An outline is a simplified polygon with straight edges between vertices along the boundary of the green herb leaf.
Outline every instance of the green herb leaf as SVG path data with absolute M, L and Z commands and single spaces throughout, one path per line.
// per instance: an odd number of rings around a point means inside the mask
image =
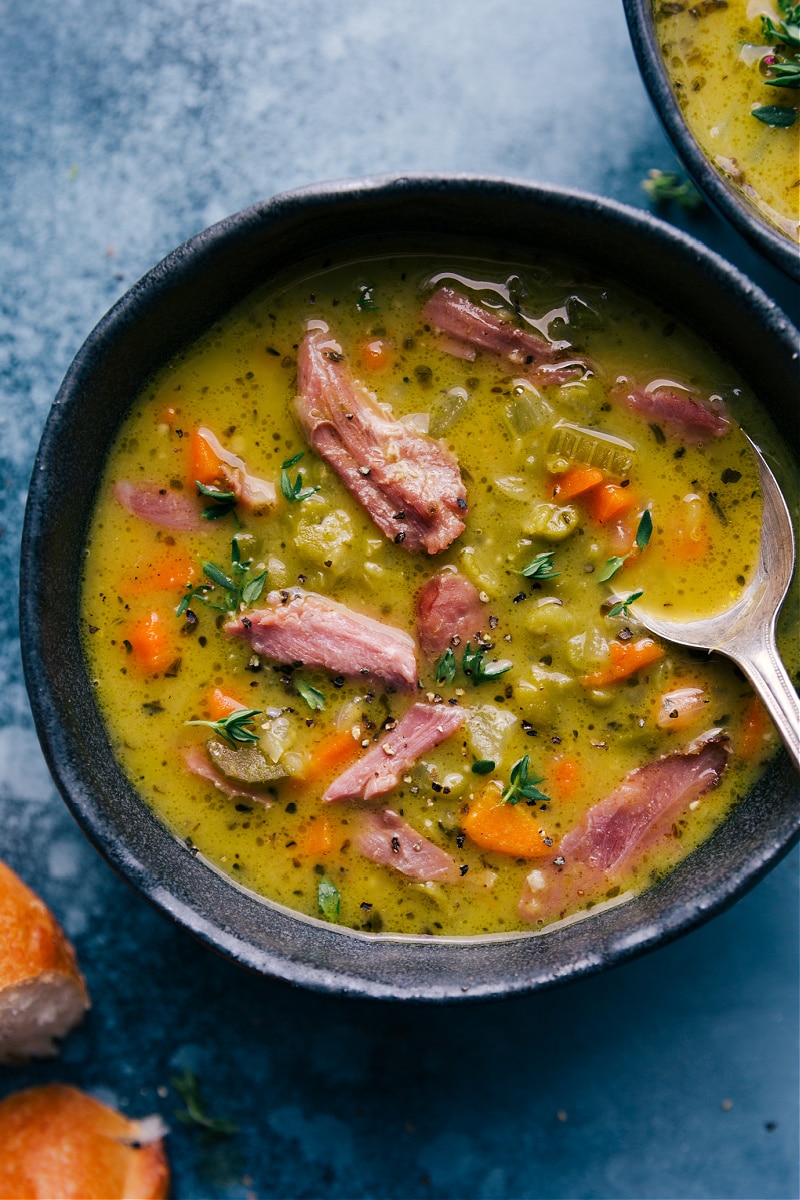
M 765 124 L 772 127 L 787 128 L 795 124 L 798 114 L 795 109 L 782 106 L 770 105 L 772 106 L 763 106 L 752 110 L 751 115 Z
M 237 499 L 236 494 L 232 491 L 225 491 L 203 484 L 199 481 L 195 480 L 196 487 L 199 494 L 217 501 L 232 501 L 235 503 Z
M 530 762 L 529 755 L 526 755 L 512 766 L 509 785 L 503 792 L 502 799 L 512 805 L 516 805 L 520 800 L 524 799 L 532 803 L 539 802 L 547 802 L 551 799 L 536 786 L 544 780 L 544 777 L 530 778 Z
M 621 615 L 625 617 L 629 617 L 629 606 L 643 595 L 643 590 L 642 589 L 630 594 L 626 599 L 613 605 L 608 614 L 609 617 L 615 617 Z
M 238 593 L 238 588 L 231 578 L 226 575 L 223 570 L 215 564 L 201 560 L 201 564 L 204 574 L 215 584 L 229 591 Z
M 325 710 L 325 695 L 317 689 L 302 680 L 295 680 L 295 689 L 300 696 L 313 711 Z
M 477 645 L 474 651 L 468 641 L 462 659 L 462 668 L 465 674 L 469 676 L 473 683 L 477 684 L 491 680 L 503 675 L 512 668 L 513 664 L 510 660 L 499 660 L 487 663 L 483 660 L 487 649 Z
M 242 590 L 242 601 L 246 604 L 252 604 L 260 598 L 269 572 L 265 569 L 263 572 L 245 584 Z
M 288 469 L 298 463 L 304 456 L 304 452 L 300 452 L 282 464 L 280 479 L 281 492 L 288 503 L 295 503 L 305 500 L 320 490 L 319 486 L 311 488 L 303 488 L 303 480 L 302 473 L 298 472 L 296 479 L 292 482 Z
M 322 876 L 318 885 L 318 906 L 323 915 L 330 921 L 334 921 L 338 918 L 340 910 L 340 894 L 334 883 L 326 876 Z
M 635 540 L 635 544 L 641 553 L 648 543 L 652 533 L 652 517 L 649 509 L 645 509 L 641 516 L 637 529 Z
M 605 582 L 612 578 L 616 573 L 625 563 L 626 559 L 618 556 L 614 556 L 608 559 L 602 571 L 598 576 L 598 582 Z
M 375 285 L 360 285 L 358 289 L 358 296 L 356 300 L 356 305 L 360 312 L 369 311 L 376 311 L 379 307 L 374 299 Z
M 173 1076 L 170 1082 L 186 1107 L 182 1110 L 176 1110 L 176 1115 L 181 1122 L 187 1125 L 196 1125 L 213 1135 L 227 1137 L 235 1135 L 239 1128 L 232 1122 L 224 1118 L 208 1116 L 205 1107 L 197 1076 L 186 1067 L 181 1076 Z
M 485 775 L 491 773 L 495 768 L 496 763 L 492 760 L 477 760 L 472 765 L 471 771 L 478 775 Z
M 533 560 L 519 573 L 526 578 L 539 579 L 547 579 L 556 577 L 561 573 L 553 569 L 555 551 L 551 552 L 543 552 L 535 556 Z
M 231 745 L 253 743 L 258 742 L 259 738 L 253 727 L 255 717 L 261 714 L 262 710 L 248 709 L 243 708 L 235 711 L 227 716 L 216 721 L 194 720 L 185 722 L 186 725 L 205 726 L 210 728 Z
M 452 648 L 448 647 L 436 665 L 435 672 L 435 681 L 440 684 L 443 683 L 452 684 L 455 678 L 457 666 L 454 652 Z

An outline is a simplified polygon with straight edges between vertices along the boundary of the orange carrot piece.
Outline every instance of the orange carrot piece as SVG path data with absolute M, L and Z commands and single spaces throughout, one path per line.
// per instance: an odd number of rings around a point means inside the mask
M 686 499 L 674 509 L 672 518 L 667 524 L 664 537 L 666 551 L 671 562 L 687 563 L 701 560 L 707 555 L 709 548 L 709 536 L 707 518 L 707 505 L 698 495 Z
M 361 364 L 363 368 L 372 372 L 381 372 L 386 370 L 392 363 L 391 345 L 386 339 L 374 338 L 362 345 L 360 353 Z
M 191 482 L 199 482 L 204 485 L 209 486 L 219 482 L 223 477 L 222 469 L 223 465 L 221 461 L 199 429 L 194 429 L 191 434 L 189 446 L 189 471 Z
M 137 596 L 156 591 L 178 591 L 194 582 L 197 572 L 195 565 L 187 556 L 172 550 L 164 550 L 146 561 L 140 560 L 134 568 L 131 575 L 119 589 L 126 596 Z
M 752 760 L 770 749 L 771 737 L 773 726 L 766 709 L 759 697 L 754 694 L 749 701 L 743 718 L 741 739 L 739 749 L 743 756 Z
M 554 760 L 552 769 L 550 773 L 551 789 L 559 799 L 564 800 L 573 795 L 583 782 L 583 771 L 579 761 L 570 757 L 562 756 Z
M 635 504 L 635 497 L 630 488 L 624 488 L 614 483 L 607 483 L 594 487 L 584 498 L 586 510 L 591 518 L 601 525 L 607 523 L 613 518 L 630 509 Z
M 610 658 L 608 664 L 596 672 L 580 678 L 581 685 L 588 687 L 601 687 L 628 677 L 639 670 L 660 660 L 665 652 L 663 647 L 651 639 L 643 638 L 635 642 L 612 642 L 609 647 Z
M 132 623 L 127 629 L 125 641 L 130 648 L 129 656 L 140 669 L 147 674 L 155 674 L 165 671 L 179 657 L 176 645 L 170 633 L 168 624 L 157 611 L 152 611 L 145 616 Z
M 578 465 L 571 468 L 562 475 L 556 478 L 553 485 L 552 497 L 564 500 L 569 500 L 590 491 L 603 481 L 603 473 L 601 469 Z
M 215 721 L 222 720 L 233 713 L 249 707 L 223 691 L 219 687 L 215 687 L 207 694 L 205 708 L 208 713 L 209 719 Z
M 305 829 L 301 830 L 296 839 L 297 845 L 293 850 L 296 857 L 312 857 L 318 859 L 331 854 L 335 848 L 335 829 L 333 823 L 325 816 L 310 819 Z
M 548 846 L 543 839 L 547 836 L 540 828 L 537 817 L 526 804 L 512 805 L 502 800 L 500 791 L 495 787 L 489 787 L 470 803 L 469 812 L 463 817 L 462 828 L 471 840 L 484 849 L 522 858 L 542 858 L 552 853 L 552 842 Z
M 342 731 L 334 731 L 328 735 L 313 748 L 311 756 L 302 773 L 302 779 L 306 782 L 315 782 L 329 774 L 355 756 L 359 749 L 359 745 L 350 732 Z

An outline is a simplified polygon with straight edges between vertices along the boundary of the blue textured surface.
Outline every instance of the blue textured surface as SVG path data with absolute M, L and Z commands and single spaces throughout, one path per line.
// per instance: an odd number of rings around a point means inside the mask
M 138 1115 L 160 1110 L 170 1127 L 174 1198 L 387 1197 L 785 1198 L 798 1195 L 798 852 L 732 910 L 679 943 L 603 976 L 539 996 L 460 1009 L 375 1005 L 306 994 L 247 976 L 176 930 L 119 882 L 78 832 L 47 776 L 31 723 L 18 657 L 14 589 L 25 490 L 42 422 L 69 361 L 97 319 L 159 257 L 193 232 L 265 195 L 314 180 L 388 170 L 475 171 L 573 185 L 646 207 L 640 182 L 649 167 L 672 169 L 675 161 L 640 84 L 617 0 L 456 0 L 437 6 L 415 0 L 229 1 L 171 0 L 124 5 L 117 0 L 6 0 L 0 6 L 0 154 L 4 218 L 0 231 L 0 564 L 8 586 L 0 620 L 0 854 L 47 898 L 76 944 L 95 1006 L 56 1062 L 0 1072 L 0 1095 L 49 1078 L 72 1081 Z M 796 316 L 798 290 L 708 212 L 691 215 L 667 213 L 741 267 Z M 174 1119 L 178 1101 L 169 1080 L 185 1064 L 197 1072 L 211 1108 L 241 1125 L 237 1138 L 210 1144 Z

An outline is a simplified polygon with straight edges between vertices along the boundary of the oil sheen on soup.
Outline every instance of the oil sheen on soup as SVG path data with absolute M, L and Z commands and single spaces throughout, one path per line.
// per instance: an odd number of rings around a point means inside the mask
M 765 418 L 732 371 L 668 314 L 558 263 L 532 266 L 410 256 L 344 263 L 278 281 L 250 298 L 162 371 L 132 408 L 110 456 L 88 537 L 82 603 L 85 649 L 114 754 L 139 793 L 186 846 L 248 889 L 308 917 L 374 933 L 477 935 L 539 929 L 646 889 L 711 833 L 777 748 L 774 731 L 746 682 L 730 664 L 659 642 L 636 622 L 636 601 L 676 618 L 723 608 L 739 597 L 757 562 L 761 510 L 756 467 L 738 421 L 768 440 Z
M 663 57 L 687 124 L 704 153 L 717 168 L 768 220 L 795 243 L 800 236 L 800 121 L 798 117 L 797 87 L 800 80 L 800 6 L 792 0 L 654 0 L 656 30 Z

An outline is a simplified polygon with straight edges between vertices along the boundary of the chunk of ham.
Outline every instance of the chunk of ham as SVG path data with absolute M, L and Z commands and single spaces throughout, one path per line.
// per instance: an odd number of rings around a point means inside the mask
M 540 335 L 518 327 L 448 286 L 441 286 L 430 296 L 422 310 L 422 318 L 442 334 L 441 349 L 457 357 L 473 360 L 480 350 L 529 369 L 528 373 L 538 382 L 560 384 L 583 372 L 586 364 L 578 361 L 556 362 L 562 351 Z
M 231 797 L 238 797 L 252 800 L 266 807 L 271 807 L 273 802 L 271 798 L 256 788 L 230 779 L 212 765 L 202 747 L 197 744 L 184 748 L 183 752 L 184 764 L 191 773 L 211 783 L 219 790 Z
M 393 730 L 387 733 L 356 762 L 331 783 L 321 798 L 327 802 L 357 799 L 371 800 L 392 790 L 420 755 L 447 739 L 463 725 L 468 715 L 468 710 L 462 708 L 418 703 L 412 706 Z
M 475 640 L 477 633 L 484 629 L 487 618 L 487 611 L 476 588 L 467 578 L 449 567 L 428 579 L 417 597 L 417 637 L 424 654 L 430 658 L 438 658 L 452 642 L 454 638 L 460 639 L 456 643 Z
M 589 809 L 578 826 L 563 837 L 552 862 L 542 871 L 532 872 L 524 887 L 518 911 L 525 920 L 536 920 L 544 913 L 556 918 L 566 908 L 577 904 L 583 895 L 619 878 L 634 865 L 638 857 L 655 847 L 670 831 L 675 821 L 690 804 L 719 783 L 727 767 L 731 746 L 729 736 L 713 730 L 683 751 L 664 756 L 630 773 L 613 793 Z
M 220 484 L 232 491 L 244 506 L 257 513 L 275 505 L 277 497 L 276 486 L 271 482 L 260 478 L 249 473 L 243 460 L 225 448 L 213 431 L 201 425 L 192 436 L 203 444 L 200 455 L 205 463 L 206 469 L 203 473 L 206 477 L 199 480 L 205 484 Z
M 312 323 L 299 350 L 297 414 L 311 445 L 332 467 L 386 537 L 412 551 L 423 550 L 433 555 L 447 548 L 463 530 L 467 506 L 465 489 L 457 462 L 441 443 L 404 422 L 395 420 L 386 406 L 379 405 L 374 395 L 352 377 L 343 360 L 343 352 L 322 321 Z
M 135 484 L 128 481 L 120 481 L 114 485 L 114 497 L 128 512 L 150 523 L 166 529 L 173 529 L 185 532 L 200 532 L 208 529 L 208 522 L 202 518 L 202 506 L 195 497 L 152 482 L 146 482 Z
M 459 871 L 454 859 L 441 848 L 417 832 L 396 813 L 389 809 L 372 813 L 365 813 L 361 819 L 354 837 L 354 843 L 359 852 L 376 863 L 393 868 L 415 881 L 456 882 L 459 877 Z
M 705 444 L 726 434 L 731 424 L 723 402 L 718 396 L 705 401 L 694 397 L 688 391 L 673 385 L 660 383 L 642 387 L 623 379 L 618 382 L 611 392 L 613 398 L 641 416 L 650 424 L 667 427 L 667 432 L 672 433 L 686 444 Z
M 270 592 L 267 597 L 268 608 L 256 610 L 225 625 L 226 635 L 244 637 L 256 652 L 282 663 L 325 669 L 354 679 L 366 675 L 382 680 L 387 687 L 406 690 L 415 688 L 418 676 L 414 640 L 406 632 L 351 609 L 327 597 L 298 588 Z

